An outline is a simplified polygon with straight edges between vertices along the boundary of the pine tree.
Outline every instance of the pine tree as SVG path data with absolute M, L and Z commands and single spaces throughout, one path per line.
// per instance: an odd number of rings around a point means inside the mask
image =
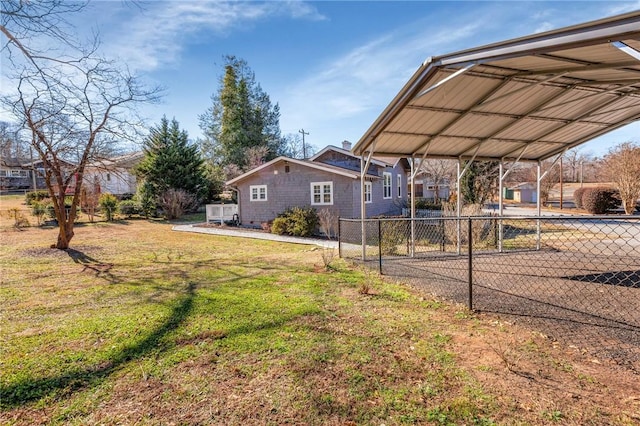
M 205 135 L 205 140 L 201 141 L 201 147 L 210 167 L 224 168 L 230 166 L 245 171 L 250 168 L 251 162 L 247 154 L 266 147 L 263 161 L 267 161 L 281 155 L 285 148 L 285 142 L 280 133 L 279 122 L 280 113 L 278 104 L 272 105 L 269 97 L 255 80 L 255 76 L 245 61 L 227 55 L 224 75 L 221 80 L 219 91 L 212 96 L 213 105 L 200 118 L 200 125 Z
M 136 169 L 137 174 L 144 180 L 145 191 L 157 200 L 168 189 L 181 189 L 194 196 L 200 201 L 206 193 L 208 185 L 205 173 L 204 161 L 201 156 L 197 145 L 189 143 L 187 132 L 179 129 L 179 124 L 174 118 L 170 124 L 166 117 L 163 117 L 159 126 L 152 128 L 146 140 L 144 150 L 145 156 Z

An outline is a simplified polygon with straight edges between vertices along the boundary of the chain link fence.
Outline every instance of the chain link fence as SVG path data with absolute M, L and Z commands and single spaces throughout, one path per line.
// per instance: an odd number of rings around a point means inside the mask
M 640 373 L 640 217 L 493 217 L 406 219 L 372 219 L 364 221 L 365 246 L 362 245 L 363 221 L 340 219 L 340 257 L 364 263 L 379 270 L 383 274 L 401 279 L 416 287 L 446 299 L 465 304 L 476 311 L 500 314 L 515 322 L 523 323 L 601 362 L 615 362 Z

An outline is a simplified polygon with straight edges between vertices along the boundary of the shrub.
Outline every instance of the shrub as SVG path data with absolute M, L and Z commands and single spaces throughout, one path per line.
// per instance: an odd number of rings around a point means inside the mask
M 477 219 L 472 222 L 471 236 L 473 240 L 474 244 L 486 243 L 490 243 L 493 236 L 492 231 L 492 222 L 491 218 L 485 219 Z M 458 226 L 457 221 L 451 220 L 444 221 L 445 233 L 445 239 L 449 242 L 457 242 Z M 471 204 L 462 206 L 461 217 L 479 217 L 484 215 L 481 204 Z M 443 217 L 457 217 L 456 206 L 450 203 L 444 205 Z M 466 224 L 460 227 L 461 243 L 464 244 L 469 241 L 468 228 Z
M 619 196 L 617 190 L 610 188 L 587 188 L 582 195 L 582 202 L 583 208 L 592 214 L 606 214 L 608 211 L 617 207 L 619 203 Z
M 109 193 L 104 193 L 100 195 L 98 203 L 100 208 L 106 217 L 106 221 L 112 221 L 114 216 L 117 211 L 118 205 L 118 199 L 113 195 Z
M 47 212 L 47 203 L 41 200 L 37 201 L 33 201 L 31 204 L 31 214 L 37 218 L 38 225 L 41 225 L 42 221 L 42 219 Z
M 22 212 L 17 208 L 12 208 L 8 210 L 10 218 L 14 219 L 14 228 L 19 229 L 26 227 L 30 225 L 28 220 Z
M 308 207 L 303 208 L 299 207 L 295 207 L 286 210 L 280 214 L 274 220 L 271 227 L 271 232 L 280 235 L 284 234 L 303 237 L 310 236 L 314 234 L 319 222 L 318 214 L 314 208 Z
M 573 194 L 573 198 L 576 208 L 581 209 L 583 208 L 583 201 L 582 201 L 584 193 L 585 192 L 587 188 L 585 188 L 581 187 L 581 188 L 576 189 Z
M 434 203 L 427 199 L 421 198 L 417 199 L 416 198 L 415 207 L 416 209 L 423 210 L 442 210 L 442 203 Z
M 49 197 L 49 195 L 48 191 L 42 190 L 38 190 L 40 191 L 34 191 L 26 193 L 25 197 L 25 201 L 27 205 L 31 205 L 35 202 L 37 201 L 41 201 L 44 199 Z
M 151 216 L 155 216 L 157 213 L 157 205 L 156 200 L 151 189 L 148 183 L 144 182 L 143 184 L 138 187 L 138 190 L 134 198 L 140 206 L 142 214 L 147 218 Z
M 172 188 L 165 191 L 160 197 L 159 202 L 160 206 L 163 210 L 165 217 L 170 220 L 180 218 L 188 211 L 194 209 L 197 205 L 197 197 L 182 189 L 174 189 Z
M 380 249 L 383 255 L 395 255 L 399 254 L 398 248 L 402 245 L 408 243 L 409 233 L 409 222 L 404 220 L 393 221 L 385 221 L 381 224 Z
M 338 216 L 331 210 L 327 208 L 323 208 L 318 214 L 318 217 L 320 230 L 324 233 L 326 237 L 330 239 L 338 234 L 339 220 Z
M 142 210 L 140 205 L 135 201 L 131 199 L 127 199 L 129 200 L 124 200 L 119 202 L 118 209 L 120 213 L 128 218 L 133 217 L 131 216 L 140 214 Z

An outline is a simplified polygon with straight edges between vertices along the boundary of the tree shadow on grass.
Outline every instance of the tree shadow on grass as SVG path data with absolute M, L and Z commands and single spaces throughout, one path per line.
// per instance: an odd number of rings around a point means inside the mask
M 88 366 L 86 369 L 63 373 L 58 376 L 35 379 L 27 379 L 11 385 L 0 387 L 0 405 L 3 409 L 16 407 L 40 399 L 57 391 L 68 394 L 97 383 L 114 373 L 130 361 L 141 358 L 150 352 L 159 349 L 161 353 L 169 348 L 160 346 L 163 337 L 180 326 L 192 311 L 196 285 L 190 282 L 185 290 L 186 294 L 176 303 L 167 319 L 146 337 L 137 343 L 124 348 L 107 361 L 95 366 Z
M 107 263 L 103 263 L 85 254 L 84 252 L 69 248 L 65 250 L 75 263 L 79 264 L 84 266 L 82 273 L 88 270 L 93 272 L 96 277 L 103 278 L 112 283 L 116 283 L 120 280 L 111 273 L 111 269 L 113 268 L 113 264 Z

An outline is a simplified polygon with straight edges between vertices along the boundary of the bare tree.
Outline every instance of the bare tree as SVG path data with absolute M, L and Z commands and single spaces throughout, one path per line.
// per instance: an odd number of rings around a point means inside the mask
M 45 182 L 50 195 L 59 226 L 57 242 L 51 247 L 67 249 L 74 234 L 74 223 L 81 197 L 81 189 L 85 167 L 94 158 L 109 150 L 116 142 L 128 139 L 140 123 L 135 118 L 134 107 L 141 102 L 151 102 L 158 99 L 159 88 L 144 88 L 128 71 L 119 69 L 116 64 L 96 56 L 96 42 L 87 50 L 80 49 L 70 34 L 71 27 L 65 20 L 68 14 L 82 9 L 84 3 L 70 3 L 60 0 L 46 0 L 35 2 L 11 0 L 3 3 L 2 23 L 0 31 L 6 38 L 1 51 L 10 59 L 11 68 L 8 77 L 16 85 L 2 99 L 2 104 L 28 134 L 31 146 L 44 164 Z M 37 46 L 46 44 L 67 53 L 46 54 Z M 71 196 L 71 205 L 67 208 L 64 201 L 67 196 Z
M 623 206 L 626 214 L 632 214 L 635 209 L 637 201 L 640 196 L 640 146 L 631 142 L 627 142 L 618 145 L 610 149 L 604 160 L 605 172 L 615 187 L 619 191 Z
M 433 185 L 435 189 L 434 194 L 434 203 L 438 203 L 440 190 L 444 185 L 450 185 L 453 180 L 456 173 L 456 160 L 436 159 L 426 159 L 421 161 L 420 161 L 418 166 L 420 171 Z
M 593 159 L 593 155 L 587 152 L 583 152 L 578 148 L 573 148 L 565 153 L 563 165 L 565 169 L 564 174 L 568 181 L 573 182 L 578 182 L 579 180 L 584 178 L 581 174 L 584 170 L 584 164 L 590 163 Z

